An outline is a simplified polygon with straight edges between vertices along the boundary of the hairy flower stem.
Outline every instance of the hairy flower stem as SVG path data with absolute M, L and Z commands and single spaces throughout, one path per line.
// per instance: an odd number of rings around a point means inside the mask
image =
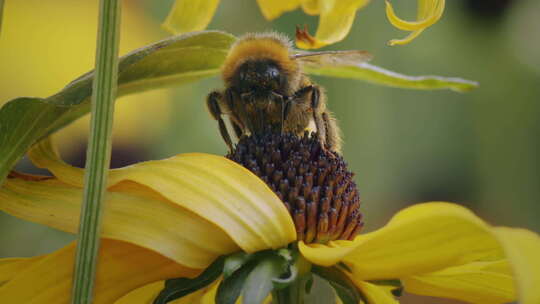
M 72 293 L 72 304 L 86 304 L 92 303 L 93 291 L 99 245 L 102 204 L 107 182 L 107 174 L 110 162 L 111 144 L 111 136 L 114 106 L 114 100 L 116 96 L 118 63 L 119 24 L 120 20 L 120 0 L 100 0 L 98 37 L 96 54 L 95 77 L 93 84 L 90 136 L 87 153 L 87 161 L 85 173 L 83 204 L 81 212 Z

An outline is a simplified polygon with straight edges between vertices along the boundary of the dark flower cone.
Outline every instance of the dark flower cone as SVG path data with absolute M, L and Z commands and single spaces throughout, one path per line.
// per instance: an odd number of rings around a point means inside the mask
M 262 134 L 242 137 L 233 151 L 227 157 L 247 168 L 267 183 L 270 187 L 284 203 L 295 223 L 298 239 L 310 243 L 325 243 L 331 240 L 352 240 L 360 231 L 363 226 L 363 217 L 359 211 L 360 203 L 357 187 L 353 180 L 354 174 L 347 170 L 347 165 L 338 153 L 323 148 L 314 133 L 310 134 L 306 132 L 302 138 L 292 134 L 284 134 L 267 132 Z

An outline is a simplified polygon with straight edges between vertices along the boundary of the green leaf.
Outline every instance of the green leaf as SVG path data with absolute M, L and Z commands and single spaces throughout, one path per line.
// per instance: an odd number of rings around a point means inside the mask
M 304 68 L 309 74 L 321 76 L 325 76 L 363 80 L 371 83 L 384 85 L 394 87 L 413 89 L 422 89 L 426 90 L 441 89 L 449 89 L 460 92 L 468 91 L 477 87 L 478 83 L 473 81 L 452 77 L 430 76 L 409 76 L 401 74 L 367 63 L 360 63 L 360 64 L 348 66 L 322 67 L 318 68 L 308 67 Z
M 361 303 L 362 300 L 367 303 L 363 298 L 360 292 L 354 284 L 342 271 L 335 267 L 324 267 L 313 265 L 312 270 L 313 273 L 328 281 L 328 283 L 332 286 L 343 303 L 344 304 L 356 304 Z
M 256 265 L 256 263 L 252 262 L 245 265 L 224 279 L 220 284 L 217 291 L 215 299 L 216 304 L 235 304 L 242 291 L 247 278 Z
M 203 31 L 169 38 L 134 51 L 120 58 L 118 86 L 118 96 L 120 96 L 166 86 L 180 85 L 192 82 L 218 74 L 221 66 L 230 47 L 236 38 L 229 34 L 217 31 Z M 24 97 L 11 100 L 0 109 L 0 184 L 11 168 L 34 143 L 89 112 L 90 106 L 90 97 L 92 92 L 93 72 L 89 72 L 70 83 L 61 91 L 47 98 L 36 98 Z
M 202 273 L 197 277 L 193 279 L 181 278 L 166 280 L 164 289 L 159 294 L 153 302 L 155 304 L 165 304 L 169 302 L 182 297 L 207 286 L 216 280 L 222 273 L 224 265 L 224 257 L 220 257 L 215 261 Z
M 244 285 L 243 292 L 243 304 L 259 304 L 263 302 L 273 289 L 273 280 L 280 277 L 280 276 L 286 269 L 287 262 L 281 257 L 273 256 L 260 260 L 248 277 Z

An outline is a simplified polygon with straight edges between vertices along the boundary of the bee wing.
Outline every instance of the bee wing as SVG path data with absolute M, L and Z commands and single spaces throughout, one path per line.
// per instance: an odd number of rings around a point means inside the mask
M 345 51 L 330 51 L 312 52 L 298 53 L 291 56 L 291 58 L 299 61 L 305 65 L 316 68 L 320 67 L 337 66 L 343 66 L 356 65 L 360 63 L 366 62 L 372 59 L 372 55 L 368 51 L 350 50 Z

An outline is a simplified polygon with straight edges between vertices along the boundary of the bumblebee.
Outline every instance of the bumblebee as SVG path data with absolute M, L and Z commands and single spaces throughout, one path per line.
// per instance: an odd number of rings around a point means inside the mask
M 240 138 L 245 135 L 258 134 L 269 129 L 275 131 L 301 135 L 306 131 L 315 132 L 322 146 L 333 151 L 340 152 L 341 144 L 340 132 L 336 120 L 326 106 L 326 96 L 322 88 L 311 81 L 303 71 L 303 67 L 327 67 L 357 64 L 368 60 L 372 57 L 366 51 L 344 51 L 302 52 L 294 49 L 288 38 L 276 33 L 263 33 L 259 34 L 248 34 L 240 38 L 231 48 L 222 67 L 222 76 L 226 89 L 212 92 L 207 96 L 207 106 L 212 117 L 218 121 L 220 133 L 231 151 L 233 144 L 223 117 L 227 116 L 236 136 Z

